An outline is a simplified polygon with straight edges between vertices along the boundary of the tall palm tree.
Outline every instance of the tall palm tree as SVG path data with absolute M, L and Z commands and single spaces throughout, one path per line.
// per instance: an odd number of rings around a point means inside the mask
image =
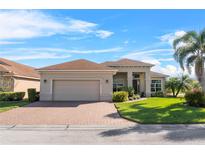
M 185 67 L 186 67 L 189 73 L 191 73 L 191 67 L 194 67 L 195 73 L 198 80 L 201 86 L 203 91 L 205 92 L 205 74 L 204 70 L 205 54 L 205 28 L 204 30 L 198 33 L 194 31 L 190 31 L 188 32 L 184 35 L 180 37 L 175 39 L 173 42 L 173 47 L 175 51 L 174 56 L 175 60 L 179 63 L 182 69 L 185 70 Z

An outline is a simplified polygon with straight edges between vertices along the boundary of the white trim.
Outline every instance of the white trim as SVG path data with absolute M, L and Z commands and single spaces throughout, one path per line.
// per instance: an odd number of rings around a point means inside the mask
M 42 72 L 116 72 L 119 70 L 38 70 L 37 68 L 37 71 Z
M 40 78 L 31 77 L 25 76 L 16 75 L 12 75 L 10 76 L 22 78 L 31 79 L 39 80 L 40 82 Z
M 52 101 L 54 101 L 53 94 L 53 87 L 54 89 L 53 85 L 54 85 L 53 83 L 55 80 L 60 81 L 58 80 L 63 80 L 67 81 L 66 80 L 70 81 L 74 80 L 73 81 L 79 80 L 80 81 L 94 81 L 92 80 L 97 81 L 99 81 L 100 86 L 99 89 L 100 90 L 99 93 L 99 100 L 101 100 L 102 94 L 102 81 L 103 83 L 102 79 L 98 78 L 81 78 L 77 77 L 79 78 L 75 78 L 71 77 L 73 78 L 53 78 L 49 79 L 51 80 L 51 86 L 50 90 L 51 88 L 50 92 L 52 99 Z
M 156 65 L 148 66 L 130 66 L 132 65 L 128 66 L 130 65 L 126 66 L 121 66 L 123 65 L 119 66 L 115 65 L 117 66 L 107 66 L 112 68 L 116 67 L 125 68 L 130 68 L 141 67 L 143 68 L 152 67 Z

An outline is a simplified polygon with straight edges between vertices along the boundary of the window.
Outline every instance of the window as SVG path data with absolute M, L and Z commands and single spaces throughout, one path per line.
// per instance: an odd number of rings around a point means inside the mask
M 151 93 L 156 93 L 154 92 L 162 91 L 162 87 L 161 80 L 152 80 L 151 83 Z
M 117 79 L 113 81 L 113 87 L 114 91 L 115 91 L 120 88 L 124 87 L 124 80 L 122 79 Z
M 140 78 L 140 74 L 133 73 L 133 79 L 139 79 Z

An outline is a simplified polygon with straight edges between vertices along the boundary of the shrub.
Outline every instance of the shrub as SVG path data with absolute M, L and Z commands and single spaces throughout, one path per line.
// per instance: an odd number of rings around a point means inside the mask
M 141 92 L 140 97 L 145 97 L 145 92 Z
M 128 100 L 128 92 L 124 91 L 120 91 L 118 92 L 114 92 L 113 94 L 113 98 L 112 98 L 114 102 L 124 102 Z
M 151 96 L 154 97 L 164 97 L 164 93 L 161 91 L 157 91 L 159 92 L 152 93 Z
M 120 91 L 124 91 L 128 92 L 128 97 L 133 97 L 135 93 L 135 91 L 133 87 L 122 87 Z
M 36 101 L 39 101 L 40 99 L 40 92 L 36 92 Z
M 140 95 L 136 95 L 136 93 L 133 97 L 133 99 L 139 99 L 140 97 Z
M 0 92 L 0 101 L 18 101 L 23 100 L 24 96 L 25 96 L 25 92 Z
M 205 97 L 204 93 L 200 90 L 195 89 L 191 91 L 185 93 L 185 99 L 187 103 L 191 106 L 200 107 L 205 106 Z
M 39 98 L 39 93 L 35 91 L 37 90 L 33 88 L 31 88 L 27 90 L 28 92 L 28 101 L 30 102 L 34 102 L 38 100 Z

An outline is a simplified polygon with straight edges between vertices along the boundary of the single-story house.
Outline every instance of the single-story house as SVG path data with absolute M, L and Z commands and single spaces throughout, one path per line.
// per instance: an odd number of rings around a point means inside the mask
M 159 73 L 153 72 L 150 70 L 153 65 L 148 63 L 127 59 L 122 59 L 117 61 L 113 61 L 105 62 L 100 64 L 86 60 L 81 59 L 73 61 L 41 68 L 37 69 L 40 73 L 40 100 L 43 101 L 111 101 L 112 97 L 113 89 L 117 87 L 130 86 L 134 87 L 135 91 L 138 93 L 144 93 L 145 96 L 149 97 L 153 93 L 160 91 L 164 91 L 164 86 L 166 75 Z
M 40 76 L 38 72 L 32 67 L 17 63 L 3 58 L 0 58 L 0 90 L 7 91 L 20 92 L 18 91 L 25 92 L 26 92 L 26 98 L 27 96 L 27 89 L 30 88 L 36 88 L 37 91 L 41 90 L 40 89 Z

